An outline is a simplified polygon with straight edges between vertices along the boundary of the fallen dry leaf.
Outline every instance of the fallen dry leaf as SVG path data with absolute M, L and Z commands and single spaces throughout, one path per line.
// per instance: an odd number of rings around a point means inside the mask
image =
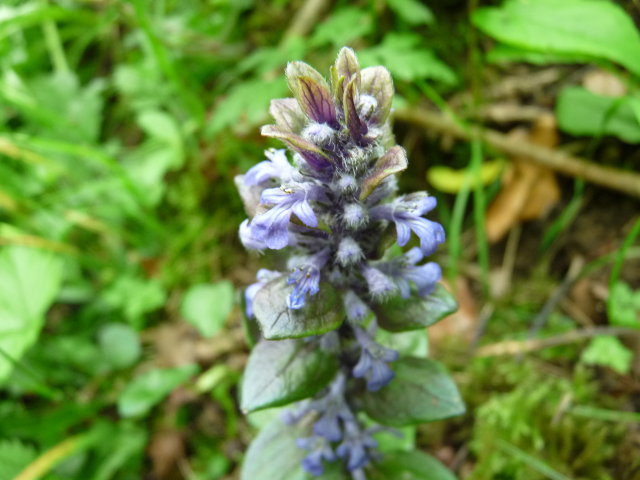
M 522 221 L 544 217 L 560 199 L 560 189 L 555 174 L 552 170 L 529 162 L 524 158 L 514 158 L 511 166 L 504 175 L 502 188 L 489 207 L 485 219 L 485 227 L 489 241 L 494 243 L 502 239 L 512 227 Z M 514 130 L 509 134 L 514 138 L 551 148 L 555 147 L 558 143 L 558 136 L 556 128 L 555 118 L 549 114 L 539 116 L 530 135 L 522 127 Z

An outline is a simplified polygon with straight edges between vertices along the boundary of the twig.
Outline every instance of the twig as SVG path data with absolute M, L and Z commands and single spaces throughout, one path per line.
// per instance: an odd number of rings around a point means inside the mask
M 483 129 L 478 126 L 470 126 L 466 128 L 441 114 L 422 109 L 413 108 L 395 111 L 394 118 L 400 121 L 416 124 L 435 132 L 448 134 L 467 140 L 478 138 L 497 149 L 511 155 L 525 158 L 534 163 L 548 167 L 562 174 L 583 179 L 595 184 L 619 191 L 635 197 L 640 198 L 640 175 L 636 173 L 596 164 L 580 158 L 569 155 L 561 151 L 538 146 L 522 140 L 514 140 L 503 134 L 490 129 Z
M 517 341 L 506 341 L 484 346 L 477 350 L 475 356 L 480 357 L 487 357 L 507 355 L 514 355 L 567 344 L 601 335 L 628 336 L 636 336 L 640 335 L 640 330 L 620 327 L 593 327 L 569 332 L 548 338 Z
M 319 18 L 327 7 L 330 0 L 308 0 L 303 3 L 301 8 L 297 11 L 291 23 L 281 39 L 283 44 L 295 37 L 302 37 L 309 33 L 319 20 Z

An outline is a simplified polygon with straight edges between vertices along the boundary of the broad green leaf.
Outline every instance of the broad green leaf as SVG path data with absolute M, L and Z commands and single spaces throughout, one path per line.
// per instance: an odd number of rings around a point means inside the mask
M 0 352 L 0 385 L 7 378 L 13 367 L 13 362 L 19 361 L 26 349 L 36 342 L 45 319 L 45 314 L 58 292 L 62 275 L 62 263 L 58 257 L 51 253 L 22 246 L 9 246 L 0 249 Z
M 432 360 L 414 357 L 403 357 L 391 365 L 397 376 L 387 386 L 376 392 L 367 392 L 363 394 L 362 399 L 364 411 L 372 418 L 386 425 L 397 426 L 405 426 L 420 423 L 440 420 L 463 414 L 465 407 L 455 384 L 444 368 L 438 363 Z
M 106 360 L 112 365 L 117 368 L 126 368 L 132 366 L 140 356 L 141 352 L 141 348 L 138 334 L 131 326 L 121 323 L 111 323 L 103 326 L 98 333 L 98 341 L 103 354 Z
M 10 440 L 0 440 L 0 479 L 13 479 L 29 465 L 36 457 L 36 452 L 34 448 L 17 440 Z
M 624 66 L 637 75 L 640 75 L 640 36 L 632 20 L 621 7 L 613 2 L 598 0 L 539 0 L 533 1 L 511 0 L 506 2 L 500 7 L 486 7 L 475 10 L 472 17 L 473 23 L 485 33 L 507 44 L 528 49 L 554 53 L 587 55 L 616 62 Z
M 436 57 L 432 51 L 421 44 L 421 38 L 417 35 L 406 33 L 390 33 L 385 36 L 382 43 L 374 47 L 359 52 L 358 56 L 362 66 L 383 65 L 390 70 L 394 78 L 410 82 L 417 80 L 432 79 L 448 85 L 453 85 L 457 83 L 457 77 L 454 71 L 447 65 Z
M 439 461 L 431 456 L 419 451 L 399 451 L 385 454 L 381 461 L 374 463 L 370 470 L 366 470 L 372 480 L 387 480 L 391 479 L 406 480 L 456 480 L 456 476 Z
M 614 135 L 629 143 L 640 143 L 640 124 L 635 114 L 629 97 L 614 98 L 595 94 L 581 87 L 570 86 L 563 89 L 558 98 L 556 109 L 560 128 L 566 132 L 575 135 L 585 135 L 596 136 L 609 134 Z
M 451 294 L 439 282 L 432 293 L 423 298 L 415 296 L 405 299 L 399 296 L 390 299 L 384 303 L 373 307 L 380 326 L 388 331 L 399 332 L 423 328 L 432 325 L 448 315 L 456 311 L 458 307 L 457 303 Z
M 432 12 L 425 4 L 416 0 L 385 0 L 388 5 L 398 16 L 411 25 L 432 24 L 435 20 Z
M 214 284 L 198 284 L 189 288 L 184 297 L 181 306 L 181 314 L 188 322 L 195 326 L 203 337 L 210 338 L 214 336 L 223 326 L 226 319 L 233 308 L 234 294 L 233 285 L 227 281 L 222 281 Z
M 380 328 L 376 334 L 376 340 L 383 345 L 399 352 L 403 356 L 428 357 L 428 331 L 424 329 L 414 330 L 402 332 L 390 332 Z
M 341 468 L 342 462 L 337 462 L 325 464 L 325 473 L 318 477 L 307 474 L 301 467 L 301 461 L 309 452 L 296 446 L 296 438 L 311 436 L 310 424 L 305 424 L 304 420 L 295 426 L 285 425 L 280 418 L 276 418 L 265 427 L 251 443 L 244 457 L 240 480 L 256 480 L 260 479 L 271 480 L 350 480 L 351 476 L 342 472 Z
M 628 374 L 630 370 L 633 357 L 633 352 L 626 347 L 617 337 L 606 335 L 602 335 L 594 338 L 586 349 L 582 353 L 581 359 L 584 363 L 609 367 L 622 375 Z
M 254 298 L 253 307 L 254 314 L 260 325 L 265 339 L 272 340 L 305 337 L 325 333 L 338 327 L 345 319 L 343 302 L 334 287 L 327 283 L 320 284 L 319 292 L 315 295 L 307 295 L 305 307 L 298 309 L 288 309 L 287 304 L 287 297 L 294 287 L 287 284 L 286 276 L 272 280 L 260 289 Z
M 571 53 L 562 53 L 533 50 L 502 44 L 497 44 L 492 49 L 487 52 L 486 59 L 491 63 L 502 63 L 523 62 L 538 65 L 544 65 L 556 63 L 587 63 L 593 61 L 594 57 L 587 55 L 583 55 Z
M 305 476 L 300 463 L 307 454 L 305 450 L 297 448 L 296 438 L 310 436 L 310 428 L 304 428 L 299 425 L 293 426 L 285 425 L 280 418 L 275 418 L 270 424 L 265 427 L 251 443 L 244 457 L 240 480 L 254 480 L 262 478 L 272 480 L 304 480 Z
M 283 405 L 312 396 L 322 389 L 335 376 L 338 366 L 335 356 L 326 353 L 315 344 L 299 340 L 287 340 L 273 341 L 263 340 L 255 346 L 251 353 L 245 371 L 241 389 L 241 407 L 246 412 L 271 407 Z
M 120 415 L 124 417 L 136 417 L 144 415 L 154 406 L 164 399 L 168 394 L 195 374 L 198 370 L 198 366 L 191 364 L 180 367 L 169 369 L 155 369 L 142 374 L 132 380 L 119 395 L 117 403 Z

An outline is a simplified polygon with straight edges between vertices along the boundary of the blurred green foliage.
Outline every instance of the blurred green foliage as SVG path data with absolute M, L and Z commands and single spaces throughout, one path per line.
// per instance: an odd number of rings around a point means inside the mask
M 240 323 L 236 288 L 248 284 L 255 267 L 236 241 L 237 227 L 244 215 L 232 178 L 262 159 L 262 150 L 272 144 L 259 137 L 258 126 L 267 121 L 269 100 L 288 94 L 281 71 L 288 60 L 305 59 L 318 66 L 328 65 L 340 45 L 353 45 L 365 65 L 384 64 L 393 72 L 397 90 L 396 108 L 467 91 L 479 78 L 469 56 L 481 54 L 473 26 L 498 41 L 485 59 L 496 62 L 577 63 L 595 62 L 622 77 L 630 92 L 617 102 L 569 85 L 559 95 L 558 118 L 565 133 L 599 138 L 607 134 L 635 144 L 640 137 L 638 30 L 621 6 L 611 2 L 585 0 L 528 2 L 512 0 L 479 7 L 468 18 L 466 1 L 424 2 L 413 0 L 336 1 L 299 36 L 290 27 L 305 2 L 290 0 L 2 0 L 0 18 L 0 480 L 12 479 L 43 454 L 46 461 L 29 478 L 101 480 L 147 478 L 157 465 L 149 451 L 159 431 L 179 432 L 184 448 L 180 476 L 194 480 L 233 478 L 250 433 L 239 411 L 235 394 L 242 362 L 224 342 L 234 341 L 234 326 Z M 469 367 L 471 408 L 466 425 L 477 479 L 613 478 L 624 444 L 624 429 L 595 418 L 584 421 L 558 410 L 566 394 L 577 404 L 615 410 L 625 403 L 600 394 L 585 365 L 567 378 L 546 378 L 538 366 L 511 362 L 474 364 Z M 522 284 L 526 296 L 500 306 L 499 319 L 487 329 L 492 340 L 522 334 L 550 290 L 548 276 Z M 630 370 L 632 352 L 615 338 L 602 337 L 582 352 L 570 346 L 552 359 L 568 369 L 579 362 L 608 366 L 624 374 Z M 610 324 L 637 328 L 638 291 L 621 281 L 615 284 L 608 306 Z M 549 323 L 544 335 L 576 326 L 567 319 Z M 196 356 L 195 345 L 199 339 L 219 357 Z M 467 164 L 469 149 L 458 148 L 452 163 Z M 384 464 L 391 472 L 403 462 L 401 452 Z M 439 209 L 443 219 L 451 219 L 450 203 L 446 198 Z M 410 338 L 411 348 L 425 349 L 424 337 Z M 424 182 L 424 168 L 406 182 Z M 185 322 L 192 343 L 181 344 Z M 410 448 L 412 441 L 396 441 L 395 448 Z M 475 222 L 465 215 L 464 226 Z

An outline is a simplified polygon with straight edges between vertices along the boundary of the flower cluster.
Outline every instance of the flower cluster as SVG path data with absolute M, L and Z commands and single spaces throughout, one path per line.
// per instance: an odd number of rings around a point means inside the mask
M 399 354 L 375 341 L 378 324 L 375 312 L 391 298 L 420 298 L 430 295 L 441 275 L 438 264 L 423 261 L 446 239 L 442 225 L 423 217 L 436 206 L 436 199 L 423 192 L 397 196 L 396 175 L 407 167 L 406 152 L 394 143 L 388 119 L 394 91 L 390 73 L 382 66 L 361 69 L 352 49 L 342 48 L 331 71 L 330 82 L 310 66 L 301 62 L 290 62 L 286 70 L 287 81 L 295 98 L 273 100 L 270 110 L 276 124 L 263 127 L 262 134 L 283 141 L 289 150 L 267 150 L 266 159 L 235 180 L 250 217 L 240 226 L 240 238 L 245 248 L 259 251 L 289 248 L 289 260 L 284 271 L 259 270 L 256 283 L 246 288 L 246 316 L 256 316 L 260 325 L 285 318 L 304 324 L 307 309 L 320 307 L 313 305 L 324 292 L 333 291 L 339 300 L 340 319 L 306 329 L 298 325 L 290 337 L 311 337 L 307 341 L 339 358 L 339 368 L 333 380 L 317 394 L 286 414 L 286 423 L 295 424 L 303 418 L 314 418 L 311 436 L 298 439 L 297 446 L 309 452 L 302 462 L 304 469 L 315 475 L 323 473 L 323 464 L 341 458 L 355 479 L 364 479 L 364 467 L 376 457 L 372 428 L 364 427 L 350 392 L 361 387 L 370 392 L 382 390 L 394 377 L 393 365 Z M 405 247 L 414 236 L 417 245 L 400 255 L 393 255 L 389 240 L 395 238 L 398 246 Z M 269 285 L 279 286 L 260 296 Z M 279 310 L 271 315 L 264 305 Z M 285 295 L 286 299 L 274 300 L 273 295 Z

